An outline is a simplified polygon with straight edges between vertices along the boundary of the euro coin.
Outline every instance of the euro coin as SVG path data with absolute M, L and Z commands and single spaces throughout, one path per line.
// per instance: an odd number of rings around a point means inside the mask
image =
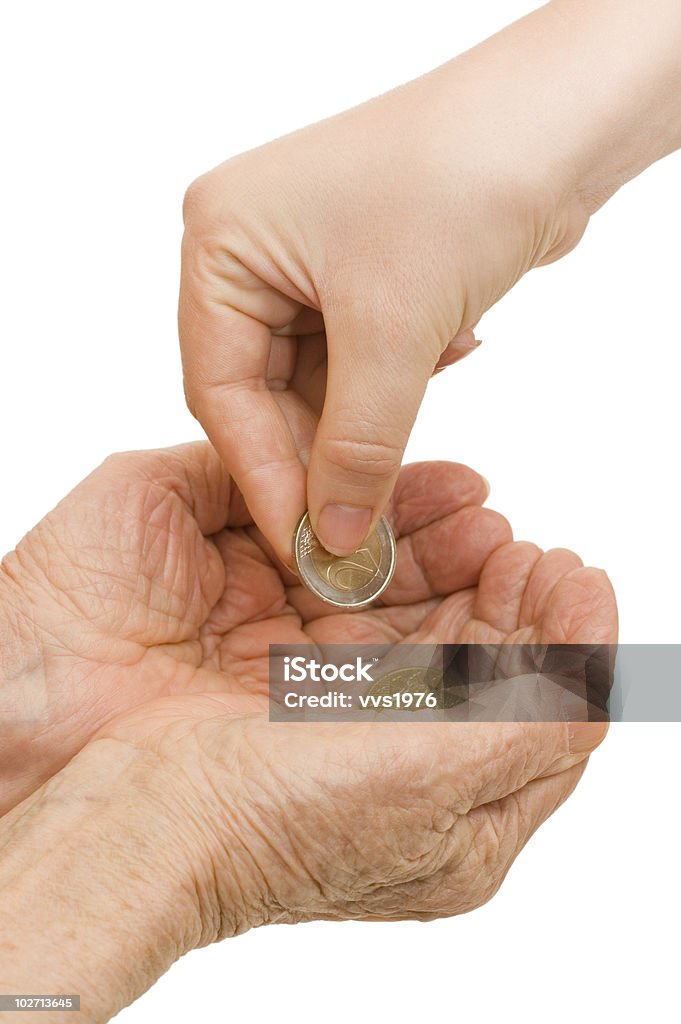
M 367 606 L 382 594 L 391 580 L 395 566 L 395 539 L 389 523 L 384 516 L 380 518 L 375 529 L 357 550 L 347 556 L 337 556 L 324 549 L 312 529 L 307 511 L 298 523 L 293 540 L 293 555 L 300 578 L 309 590 L 328 604 L 341 608 L 356 609 Z

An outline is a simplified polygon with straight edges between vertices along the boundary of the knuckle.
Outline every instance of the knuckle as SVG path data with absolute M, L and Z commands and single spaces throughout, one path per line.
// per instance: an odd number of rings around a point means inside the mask
M 249 396 L 254 392 L 262 392 L 267 390 L 267 382 L 260 375 L 245 375 L 233 380 L 218 380 L 210 378 L 206 375 L 196 372 L 190 376 L 186 375 L 183 382 L 185 400 L 191 413 L 202 422 L 214 419 L 220 422 L 237 419 L 244 416 L 242 401 L 245 396 Z
M 327 462 L 344 473 L 361 478 L 370 478 L 378 483 L 389 481 L 399 467 L 403 453 L 401 446 L 386 441 L 353 439 L 351 438 L 330 436 L 323 439 L 323 456 Z
M 111 453 L 102 462 L 100 468 L 116 475 L 121 475 L 130 476 L 140 470 L 148 459 L 149 453 L 144 451 L 134 450 L 128 450 Z
M 130 460 L 132 453 L 128 451 L 120 451 L 111 453 L 105 457 L 101 465 L 104 467 L 116 469 L 117 468 L 124 467 Z
M 187 188 L 184 195 L 182 208 L 183 220 L 186 227 L 194 224 L 197 219 L 205 216 L 207 209 L 212 205 L 214 192 L 212 182 L 212 173 L 208 172 L 195 179 Z

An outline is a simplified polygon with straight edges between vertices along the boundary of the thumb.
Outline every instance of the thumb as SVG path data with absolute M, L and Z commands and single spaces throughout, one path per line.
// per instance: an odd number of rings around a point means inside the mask
M 373 528 L 392 492 L 410 433 L 428 382 L 442 347 L 435 337 L 427 339 L 404 318 L 392 317 L 392 324 L 364 310 L 361 318 L 346 314 L 331 317 L 326 313 L 328 359 L 326 395 L 309 462 L 307 488 L 308 505 L 312 527 L 323 545 L 334 554 L 345 555 L 356 549 Z

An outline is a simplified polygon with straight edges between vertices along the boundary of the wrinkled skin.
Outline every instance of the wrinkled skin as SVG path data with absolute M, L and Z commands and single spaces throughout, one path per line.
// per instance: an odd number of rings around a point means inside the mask
M 397 571 L 382 603 L 358 614 L 338 614 L 309 594 L 271 554 L 209 445 L 200 443 L 163 451 L 113 456 L 70 495 L 3 562 L 2 596 L 32 653 L 25 660 L 21 686 L 5 688 L 0 793 L 4 810 L 17 803 L 96 735 L 103 749 L 134 748 L 151 766 L 165 809 L 187 825 L 179 830 L 197 870 L 206 940 L 265 921 L 333 917 L 427 917 L 469 909 L 490 896 L 529 835 L 571 791 L 598 736 L 570 753 L 566 725 L 552 724 L 275 725 L 266 720 L 267 644 L 316 641 L 615 642 L 617 609 L 607 577 L 564 549 L 543 553 L 532 544 L 512 542 L 510 526 L 500 514 L 480 506 L 488 490 L 482 478 L 466 467 L 441 462 L 403 468 L 388 513 L 397 536 Z

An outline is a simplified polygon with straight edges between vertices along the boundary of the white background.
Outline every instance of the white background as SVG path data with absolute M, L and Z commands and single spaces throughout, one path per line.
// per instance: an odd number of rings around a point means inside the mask
M 2 486 L 0 548 L 7 549 L 73 485 L 112 450 L 162 446 L 202 435 L 184 408 L 175 321 L 182 195 L 192 178 L 228 156 L 349 106 L 427 70 L 539 5 L 511 0 L 464 5 L 451 2 L 215 2 L 95 4 L 45 1 L 4 5 L 0 41 L 2 120 L 0 290 Z M 383 1019 L 401 1024 L 434 1015 L 472 1021 L 677 1020 L 678 925 L 676 756 L 681 726 L 618 725 L 595 756 L 577 793 L 531 841 L 493 903 L 467 917 L 425 925 L 316 924 L 262 930 L 187 957 L 121 1018 L 134 1022 L 236 1019 L 308 1022 Z M 407 459 L 446 458 L 470 463 L 492 481 L 491 504 L 510 518 L 518 538 L 575 548 L 588 563 L 606 567 L 618 593 L 623 642 L 680 642 L 679 621 L 679 253 L 681 156 L 676 154 L 625 187 L 594 219 L 576 251 L 554 266 L 531 272 L 480 324 L 481 350 L 433 381 L 414 432 Z

